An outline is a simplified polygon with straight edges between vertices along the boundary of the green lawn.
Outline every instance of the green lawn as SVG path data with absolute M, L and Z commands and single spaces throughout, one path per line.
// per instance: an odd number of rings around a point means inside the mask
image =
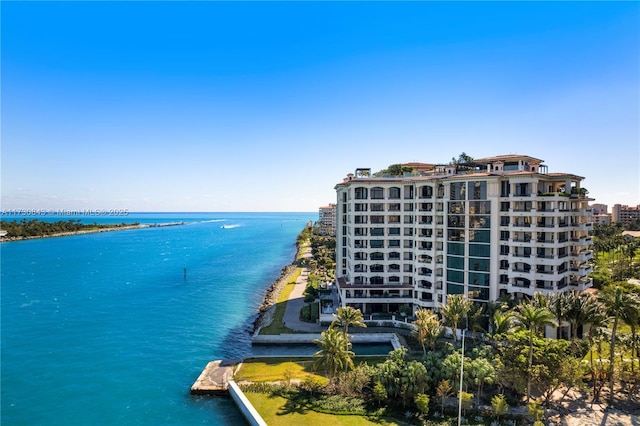
M 234 380 L 237 382 L 247 381 L 254 382 L 261 382 L 280 381 L 285 380 L 286 372 L 291 373 L 291 379 L 298 379 L 303 380 L 308 376 L 312 376 L 318 380 L 321 384 L 325 384 L 329 381 L 326 377 L 316 374 L 313 370 L 314 359 L 309 357 L 274 357 L 270 358 L 250 358 L 245 360 L 240 368 L 234 375 Z M 356 365 L 364 362 L 373 365 L 386 361 L 386 357 L 381 356 L 379 357 L 355 357 L 354 361 Z
M 380 421 L 372 421 L 363 416 L 349 415 L 331 415 L 322 413 L 318 413 L 299 406 L 294 406 L 291 402 L 284 398 L 265 394 L 251 393 L 245 393 L 245 395 L 260 414 L 266 423 L 270 426 L 311 425 L 352 426 L 385 425 L 390 426 L 399 426 L 400 424 L 396 422 L 389 422 L 381 419 Z
M 237 382 L 245 381 L 258 382 L 283 381 L 290 374 L 290 379 L 294 379 L 304 380 L 308 376 L 312 376 L 320 383 L 324 385 L 328 382 L 328 379 L 313 372 L 313 364 L 314 360 L 310 358 L 261 358 L 245 360 L 239 370 L 234 376 L 234 380 Z

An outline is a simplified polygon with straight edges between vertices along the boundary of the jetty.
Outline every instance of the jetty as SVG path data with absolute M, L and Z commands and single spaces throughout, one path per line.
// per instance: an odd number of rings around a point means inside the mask
M 234 369 L 243 361 L 238 359 L 231 359 L 229 360 L 217 360 L 209 362 L 191 388 L 191 394 L 196 395 L 229 395 L 236 404 L 250 426 L 268 426 L 233 379 Z
M 242 361 L 237 359 L 232 359 L 228 360 L 217 360 L 209 362 L 191 387 L 191 394 L 198 395 L 224 395 L 228 394 L 229 386 L 229 382 L 233 380 L 234 368 Z

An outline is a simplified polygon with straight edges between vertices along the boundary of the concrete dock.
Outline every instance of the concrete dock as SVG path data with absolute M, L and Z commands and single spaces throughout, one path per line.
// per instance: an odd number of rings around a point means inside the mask
M 236 365 L 241 362 L 240 360 L 232 359 L 230 360 L 217 360 L 209 362 L 203 370 L 198 378 L 191 387 L 191 394 L 202 395 L 228 394 L 229 381 L 233 380 L 233 374 Z

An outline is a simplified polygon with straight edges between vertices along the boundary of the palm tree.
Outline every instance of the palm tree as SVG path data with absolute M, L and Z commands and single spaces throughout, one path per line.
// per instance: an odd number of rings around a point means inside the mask
M 314 355 L 317 359 L 314 364 L 314 369 L 323 369 L 327 372 L 330 382 L 339 371 L 353 368 L 353 361 L 354 353 L 350 350 L 351 344 L 342 332 L 335 328 L 330 328 L 321 333 L 321 338 L 312 341 L 321 348 Z
M 638 355 L 637 340 L 637 329 L 640 325 L 640 310 L 636 309 L 627 309 L 622 318 L 625 323 L 630 326 L 631 330 L 631 340 L 630 344 L 631 350 L 631 377 L 635 377 L 635 360 Z
M 553 314 L 545 307 L 536 306 L 532 303 L 521 303 L 516 309 L 515 318 L 520 327 L 528 331 L 529 345 L 528 368 L 527 391 L 527 402 L 529 402 L 531 393 L 532 365 L 533 361 L 533 343 L 534 335 L 544 330 L 545 326 L 553 324 Z
M 440 336 L 442 329 L 437 314 L 430 310 L 426 309 L 420 309 L 415 312 L 416 319 L 412 323 L 418 328 L 414 332 L 423 349 L 423 355 L 426 355 L 426 349 L 425 345 L 427 344 L 434 350 L 436 340 Z
M 348 335 L 348 329 L 350 326 L 359 327 L 363 328 L 366 327 L 363 316 L 360 310 L 349 306 L 337 308 L 337 314 L 334 314 L 335 320 L 331 324 L 331 326 L 337 326 L 342 328 L 345 335 Z
M 605 313 L 604 308 L 597 299 L 592 299 L 592 302 L 586 307 L 587 311 L 586 314 L 589 318 L 589 326 L 587 334 L 587 338 L 589 343 L 590 352 L 590 367 L 592 375 L 593 386 L 594 402 L 598 400 L 599 391 L 598 388 L 598 378 L 599 374 L 594 365 L 593 352 L 594 352 L 593 348 L 597 337 L 599 342 L 601 341 L 600 337 L 602 330 L 606 325 L 608 320 Z M 601 351 L 598 349 L 598 358 L 600 358 Z M 601 347 L 599 343 L 598 348 Z
M 634 315 L 632 311 L 636 311 L 640 310 L 640 303 L 634 295 L 626 292 L 621 286 L 617 285 L 612 288 L 608 287 L 604 290 L 598 293 L 598 298 L 603 305 L 606 313 L 613 321 L 611 333 L 609 367 L 609 387 L 610 391 L 609 400 L 610 405 L 613 405 L 614 395 L 613 389 L 614 375 L 614 361 L 617 327 L 620 319 L 630 318 Z
M 341 327 L 345 338 L 346 345 L 350 345 L 349 340 L 348 330 L 349 326 L 353 326 L 358 327 L 365 328 L 366 324 L 364 323 L 364 319 L 360 310 L 349 306 L 337 308 L 337 314 L 334 314 L 335 320 L 332 322 L 330 327 L 335 327 L 333 326 Z M 347 349 L 348 352 L 348 346 Z
M 458 294 L 456 295 L 448 295 L 447 300 L 445 305 L 440 304 L 440 312 L 443 317 L 444 324 L 452 327 L 454 342 L 457 342 L 457 333 L 458 325 L 463 318 L 467 315 L 471 308 L 472 302 L 462 294 Z
M 577 334 L 579 327 L 590 322 L 591 318 L 591 312 L 597 308 L 593 306 L 598 302 L 588 293 L 581 293 L 573 292 L 569 294 L 567 301 L 568 302 L 566 318 L 571 324 L 571 341 L 574 342 L 577 338 Z
M 562 323 L 567 317 L 569 310 L 569 296 L 565 293 L 558 293 L 558 294 L 550 296 L 549 303 L 549 309 L 554 315 L 557 322 L 558 327 L 556 333 L 556 338 L 561 338 L 561 333 Z
M 491 319 L 491 337 L 495 340 L 498 336 L 506 334 L 513 328 L 513 324 L 514 314 L 510 311 L 504 312 L 500 310 L 496 310 L 493 315 Z

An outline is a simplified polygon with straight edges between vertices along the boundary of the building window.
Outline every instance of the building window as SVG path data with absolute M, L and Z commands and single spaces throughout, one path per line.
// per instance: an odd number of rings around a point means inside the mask
M 384 266 L 380 264 L 375 264 L 370 266 L 370 272 L 375 273 L 379 273 L 384 272 Z
M 465 241 L 465 231 L 460 229 L 450 229 L 448 230 L 447 231 L 447 240 L 451 242 L 453 241 L 454 242 Z
M 371 189 L 371 199 L 384 199 L 384 192 L 383 188 L 379 187 L 375 187 Z
M 380 252 L 374 252 L 370 254 L 370 260 L 384 260 L 384 254 Z
M 363 199 L 367 199 L 367 192 L 368 194 L 367 188 L 363 187 L 356 187 L 354 191 L 355 193 L 355 199 L 361 200 Z
M 447 294 L 464 294 L 464 287 L 463 285 L 447 283 Z
M 373 248 L 383 248 L 384 246 L 384 240 L 371 240 L 370 243 L 370 247 Z
M 469 217 L 469 228 L 476 229 L 486 229 L 490 228 L 490 224 L 491 220 L 490 216 L 472 215 L 470 216 Z
M 469 261 L 469 269 L 474 271 L 489 272 L 490 270 L 490 260 L 488 259 L 482 259 L 470 258 Z
M 400 188 L 396 187 L 393 187 L 389 188 L 389 199 L 400 199 Z
M 430 186 L 422 186 L 420 189 L 420 198 L 432 198 L 433 196 L 433 188 Z
M 474 287 L 470 286 L 469 289 L 469 293 L 473 292 L 474 296 L 473 299 L 476 300 L 481 300 L 485 301 L 489 300 L 489 289 L 485 287 L 486 288 L 480 287 Z
M 451 243 L 451 242 L 447 244 L 447 254 L 453 255 L 464 256 L 465 251 L 464 248 L 464 244 L 460 243 Z
M 469 284 L 469 285 L 482 286 L 489 286 L 490 284 L 490 275 L 486 273 L 480 273 L 472 272 L 468 274 Z
M 489 201 L 470 201 L 469 204 L 469 213 L 472 214 L 490 214 L 491 212 L 491 202 Z
M 502 181 L 501 184 L 501 197 L 508 197 L 510 193 L 510 185 L 508 181 Z
M 384 216 L 377 216 L 371 215 L 370 218 L 372 224 L 384 224 Z
M 465 226 L 465 216 L 459 215 L 448 215 L 447 220 L 449 229 L 450 228 L 464 228 Z
M 413 199 L 414 197 L 414 187 L 410 185 L 405 185 L 404 188 L 404 199 Z
M 486 181 L 475 181 L 468 183 L 469 187 L 470 199 L 477 200 L 483 200 L 487 199 L 486 190 Z
M 463 257 L 451 256 L 447 256 L 447 264 L 449 268 L 458 269 L 462 270 L 463 268 L 464 270 L 464 259 Z
M 465 202 L 449 202 L 449 207 L 448 212 L 451 214 L 464 214 L 465 212 Z
M 453 200 L 465 200 L 466 196 L 465 183 L 463 182 L 455 182 L 450 184 L 450 199 Z
M 469 236 L 468 240 L 471 242 L 475 242 L 490 243 L 490 231 L 488 230 L 475 230 L 473 229 L 469 231 Z
M 401 211 L 401 207 L 400 203 L 389 203 L 388 206 L 388 211 L 393 212 L 397 212 Z

